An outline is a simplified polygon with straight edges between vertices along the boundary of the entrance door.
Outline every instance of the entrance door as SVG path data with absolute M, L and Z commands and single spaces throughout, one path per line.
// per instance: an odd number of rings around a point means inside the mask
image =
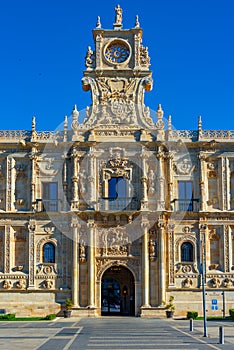
M 134 316 L 135 312 L 135 297 L 134 282 L 134 278 L 131 272 L 126 268 L 122 266 L 116 266 L 110 268 L 103 274 L 101 292 L 101 312 L 103 316 L 107 315 L 109 316 L 113 315 L 126 316 Z

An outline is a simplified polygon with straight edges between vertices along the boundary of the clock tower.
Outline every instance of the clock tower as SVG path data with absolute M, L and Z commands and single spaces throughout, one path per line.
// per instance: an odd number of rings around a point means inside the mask
M 103 29 L 101 23 L 100 17 L 98 17 L 96 28 L 93 31 L 93 35 L 95 47 L 94 51 L 89 45 L 85 58 L 86 68 L 82 82 L 84 91 L 91 91 L 92 103 L 90 107 L 87 107 L 84 126 L 94 128 L 103 126 L 116 127 L 150 128 L 153 124 L 148 108 L 144 103 L 144 92 L 152 90 L 152 73 L 149 68 L 150 64 L 150 59 L 147 47 L 143 46 L 142 41 L 142 29 L 139 22 L 138 16 L 136 16 L 135 26 L 130 29 L 123 29 L 122 15 L 123 13 L 122 8 L 118 5 L 115 9 L 115 22 L 112 29 Z

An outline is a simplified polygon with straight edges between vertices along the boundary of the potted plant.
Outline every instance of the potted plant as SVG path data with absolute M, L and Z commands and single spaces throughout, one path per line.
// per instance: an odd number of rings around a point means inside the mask
M 65 301 L 64 306 L 65 304 L 64 317 L 66 318 L 70 318 L 71 316 L 71 311 L 73 306 L 73 302 L 72 302 L 71 298 L 67 298 Z
M 174 314 L 175 309 L 175 305 L 173 304 L 174 298 L 175 297 L 171 295 L 169 298 L 169 300 L 168 304 L 165 305 L 166 311 L 166 317 L 168 318 L 172 318 Z

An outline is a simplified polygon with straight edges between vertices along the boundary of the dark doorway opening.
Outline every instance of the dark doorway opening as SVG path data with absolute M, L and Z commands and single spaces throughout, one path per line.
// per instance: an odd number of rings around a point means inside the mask
M 135 316 L 135 297 L 134 278 L 130 270 L 125 267 L 121 266 L 114 266 L 105 271 L 102 278 L 101 293 L 101 314 L 104 316 Z

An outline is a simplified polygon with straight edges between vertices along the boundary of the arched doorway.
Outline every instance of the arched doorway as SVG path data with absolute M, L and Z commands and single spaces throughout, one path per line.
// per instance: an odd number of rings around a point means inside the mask
M 108 316 L 112 315 L 117 316 L 135 316 L 135 294 L 134 279 L 133 275 L 130 270 L 123 266 L 114 266 L 107 269 L 104 273 L 102 277 L 101 290 L 101 314 L 104 316 Z

